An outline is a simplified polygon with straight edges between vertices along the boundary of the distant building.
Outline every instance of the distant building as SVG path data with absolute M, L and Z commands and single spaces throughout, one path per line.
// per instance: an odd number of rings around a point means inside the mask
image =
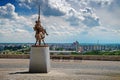
M 93 44 L 89 44 L 87 45 L 80 45 L 81 49 L 82 47 L 82 52 L 90 51 L 97 50 L 101 51 L 112 50 L 120 50 L 120 46 L 119 48 L 120 45 L 110 44 L 112 45 L 108 44 L 101 44 L 97 45 Z
M 120 44 L 80 44 L 78 43 L 80 42 L 76 41 L 72 43 L 52 43 L 48 44 L 50 48 L 50 50 L 57 51 L 75 51 L 79 53 L 90 51 L 97 50 L 101 51 L 105 51 L 110 50 L 108 51 L 120 50 Z M 13 50 L 21 50 L 25 48 L 25 47 L 30 48 L 32 44 L 30 43 L 1 43 L 0 46 L 0 53 L 4 52 L 4 50 L 10 50 L 8 49 Z

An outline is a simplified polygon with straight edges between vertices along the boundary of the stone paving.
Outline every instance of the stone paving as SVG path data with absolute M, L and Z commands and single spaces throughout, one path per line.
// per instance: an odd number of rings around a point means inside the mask
M 118 61 L 97 61 L 81 60 L 76 61 L 68 60 L 51 60 L 51 71 L 48 73 L 29 73 L 29 59 L 0 59 L 0 80 L 120 80 L 120 62 Z

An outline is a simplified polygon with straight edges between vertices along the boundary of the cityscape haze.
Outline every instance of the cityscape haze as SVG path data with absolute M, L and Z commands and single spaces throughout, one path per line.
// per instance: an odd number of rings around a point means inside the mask
M 61 54 L 72 54 L 73 52 L 79 54 L 79 53 L 86 54 L 86 52 L 97 51 L 105 52 L 109 52 L 120 51 L 120 44 L 96 44 L 90 43 L 92 44 L 88 43 L 89 44 L 84 43 L 80 43 L 76 41 L 77 42 L 69 43 L 48 43 L 48 44 L 50 48 L 51 53 L 59 54 L 63 53 Z M 30 47 L 35 43 L 0 43 L 0 54 L 30 54 Z M 120 54 L 119 52 L 118 52 L 117 53 L 119 56 Z M 98 53 L 94 54 L 97 55 L 98 55 Z M 70 52 L 67 52 L 68 51 Z

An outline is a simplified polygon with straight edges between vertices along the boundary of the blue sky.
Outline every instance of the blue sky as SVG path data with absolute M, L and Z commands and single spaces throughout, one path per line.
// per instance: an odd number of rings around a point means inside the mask
M 49 43 L 71 43 L 77 40 L 78 42 L 83 43 L 95 43 L 99 40 L 100 43 L 120 43 L 120 9 L 120 0 L 0 0 L 0 43 L 7 43 L 12 42 L 12 43 L 16 42 L 27 43 L 34 43 L 35 41 L 34 35 L 35 35 L 33 28 L 35 24 L 35 20 L 37 20 L 38 14 L 37 16 L 38 10 L 38 6 L 40 3 L 41 7 L 41 19 L 42 25 L 47 31 L 49 35 L 50 36 L 46 36 L 45 41 Z

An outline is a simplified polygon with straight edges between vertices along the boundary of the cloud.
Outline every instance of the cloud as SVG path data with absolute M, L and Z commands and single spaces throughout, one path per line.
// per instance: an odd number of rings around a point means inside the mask
M 32 22 L 32 15 L 31 18 L 18 15 L 15 11 L 15 6 L 13 4 L 9 3 L 4 6 L 0 6 L 0 14 L 1 12 L 0 17 L 1 17 L 0 26 L 1 30 L 0 28 L 0 36 L 2 39 L 1 43 L 2 41 L 7 42 L 27 42 L 25 41 L 29 42 L 34 39 L 32 35 L 33 35 L 33 31 L 32 26 L 33 25 Z
M 87 0 L 88 4 L 92 7 L 97 8 L 102 8 L 100 7 L 104 8 L 102 7 L 107 7 L 111 5 L 112 4 L 114 0 Z
M 51 6 L 56 8 L 65 13 L 64 18 L 65 16 L 66 21 L 68 21 L 71 25 L 72 26 L 80 26 L 84 24 L 85 25 L 89 27 L 93 27 L 101 25 L 100 24 L 100 23 L 99 16 L 98 18 L 94 12 L 94 10 L 87 6 L 87 2 L 80 0 L 82 1 L 76 0 L 77 1 L 71 0 L 61 0 L 63 1 L 59 0 L 55 1 L 56 0 L 50 0 L 50 4 Z
M 90 27 L 99 26 L 100 26 L 100 20 L 99 19 L 91 8 L 87 7 L 85 9 L 81 10 L 82 16 L 83 14 L 84 20 L 82 22 L 86 25 Z
M 82 21 L 83 23 L 90 27 L 99 26 L 100 26 L 99 18 L 94 18 L 90 16 L 85 16 L 85 20 Z
M 118 0 L 113 0 L 112 3 L 113 4 L 110 4 L 107 8 L 103 8 L 95 9 L 95 12 L 99 17 L 101 21 L 101 26 L 103 26 L 107 28 L 109 29 L 107 30 L 111 29 L 117 32 L 119 32 L 118 30 L 120 30 L 120 22 L 119 24 L 120 18 L 120 14 L 119 16 L 120 12 L 120 9 L 119 11 L 120 6 L 117 5 L 120 5 L 120 1 Z M 120 33 L 116 33 L 118 34 Z
M 105 41 L 110 42 L 119 41 L 120 39 L 118 36 L 120 36 L 120 34 L 117 32 L 116 33 L 116 30 L 111 29 L 110 27 L 109 29 L 106 27 L 101 27 L 103 26 L 99 27 L 95 27 L 90 29 L 89 36 L 90 34 L 92 38 L 95 38 L 101 41 Z M 120 30 L 117 30 L 118 31 Z
M 96 15 L 91 8 L 86 7 L 85 9 L 80 9 L 79 12 L 72 10 L 74 11 L 69 11 L 69 15 L 67 19 L 67 21 L 69 21 L 72 26 L 81 26 L 79 25 L 83 24 L 87 26 L 90 27 L 100 26 L 100 21 L 98 17 Z
M 61 16 L 65 14 L 59 10 L 55 8 L 50 6 L 49 3 L 49 1 L 47 0 L 16 0 L 19 4 L 20 7 L 22 7 L 30 9 L 34 9 L 34 10 L 38 9 L 39 4 L 41 7 L 41 12 L 44 14 L 42 15 L 49 16 Z
M 68 42 L 66 43 L 71 42 L 73 42 L 77 40 L 79 38 L 80 38 L 81 33 L 88 28 L 84 26 L 78 27 L 74 27 L 69 24 L 69 22 L 68 22 L 63 18 L 65 17 L 57 17 L 53 16 L 49 17 L 41 16 L 41 21 L 44 28 L 46 28 L 47 32 L 48 32 L 49 36 L 46 37 L 46 41 L 49 42 Z
M 76 16 L 72 16 L 74 15 L 70 16 L 65 20 L 71 23 L 70 24 L 71 26 L 75 26 L 80 27 L 78 26 L 83 23 L 80 23 L 81 20 Z
M 15 12 L 15 6 L 10 3 L 9 3 L 4 6 L 0 6 L 0 17 L 3 18 L 11 18 L 12 19 L 17 18 L 18 14 L 16 13 Z
M 120 7 L 114 7 L 114 11 L 116 12 L 110 12 L 109 8 L 112 4 L 105 5 L 109 7 L 106 8 L 100 6 L 96 8 L 90 5 L 91 4 L 94 2 L 98 3 L 97 2 L 97 0 L 51 0 L 40 0 L 42 7 L 41 7 L 43 15 L 42 13 L 41 16 L 41 22 L 43 26 L 47 31 L 49 35 L 45 39 L 46 42 L 73 42 L 77 40 L 83 42 L 88 41 L 86 42 L 101 40 L 114 40 L 120 40 L 120 38 L 118 38 L 120 32 L 119 15 L 118 16 L 119 11 L 117 9 Z M 0 6 L 0 16 L 1 20 L 0 25 L 0 32 L 1 42 L 35 42 L 33 27 L 35 23 L 34 23 L 37 18 L 37 7 L 35 3 L 37 3 L 37 0 L 19 0 L 19 7 L 23 9 L 24 8 L 34 11 L 35 9 L 36 13 L 35 14 L 31 14 L 29 15 L 31 16 L 19 14 L 15 11 L 18 11 L 16 10 L 18 6 L 16 8 L 13 4 L 9 3 L 3 6 Z M 101 2 L 103 0 L 98 0 L 99 1 Z M 27 12 L 27 11 L 25 12 L 28 14 Z M 34 10 L 33 8 L 34 6 Z
M 95 15 L 94 11 L 91 9 L 87 7 L 87 2 L 86 2 L 82 0 L 83 1 L 76 0 L 78 1 L 70 0 L 56 0 L 58 1 L 54 0 L 39 0 L 41 1 L 35 0 L 18 0 L 19 4 L 23 6 L 20 7 L 25 7 L 30 9 L 34 8 L 38 8 L 37 4 L 38 6 L 40 3 L 41 7 L 41 12 L 42 12 L 44 16 L 57 16 L 55 17 L 59 16 L 57 17 L 61 16 L 65 16 L 64 17 L 66 20 L 67 21 L 73 26 L 79 26 L 81 25 L 81 21 L 83 25 L 84 24 L 89 27 L 99 26 L 100 24 L 98 23 L 100 23 L 98 18 L 97 16 L 97 20 L 95 16 L 92 15 Z M 81 12 L 80 10 L 83 10 L 87 12 L 85 13 Z M 85 19 L 84 20 L 84 21 L 81 20 Z M 91 23 L 92 25 L 89 24 Z M 92 12 L 94 13 L 91 13 Z M 88 14 L 90 15 L 87 15 Z
M 6 15 L 3 15 L 2 19 L 1 17 L 0 28 L 1 28 L 0 31 L 0 36 L 4 42 L 35 42 L 35 40 L 34 36 L 35 32 L 34 32 L 32 27 L 33 27 L 35 23 L 34 22 L 37 18 L 37 14 L 33 14 L 35 15 L 32 15 L 28 17 L 29 16 L 13 15 L 12 17 L 17 17 L 13 19 L 10 18 L 10 17 L 6 17 Z M 57 40 L 59 40 L 63 41 L 68 39 L 68 37 L 74 36 L 80 32 L 78 31 L 76 31 L 75 28 L 69 26 L 69 23 L 66 22 L 63 17 L 59 18 L 61 17 L 50 16 L 52 17 L 46 17 L 41 15 L 41 20 L 42 24 L 47 31 L 49 35 L 46 39 L 48 43 L 49 41 L 54 42 L 52 41 L 57 42 L 59 41 Z M 9 13 L 10 16 L 13 13 L 17 14 L 14 9 L 12 13 L 7 12 Z M 5 7 L 9 4 L 12 6 L 15 6 L 10 3 L 7 4 L 7 5 L 1 7 Z M 55 40 L 53 40 L 53 37 L 57 39 Z
M 3 40 L 0 41 L 1 42 L 31 42 L 34 38 L 33 29 L 32 31 L 32 26 L 31 25 L 29 26 L 28 27 L 29 23 L 23 24 L 25 23 L 21 23 L 22 22 L 22 20 L 15 20 L 5 19 L 1 19 L 0 29 L 1 27 L 0 32 L 0 34 L 3 36 L 0 36 Z M 23 20 L 26 21 L 27 23 L 27 18 L 26 20 Z M 18 22 L 20 21 L 21 21 L 21 22 Z

